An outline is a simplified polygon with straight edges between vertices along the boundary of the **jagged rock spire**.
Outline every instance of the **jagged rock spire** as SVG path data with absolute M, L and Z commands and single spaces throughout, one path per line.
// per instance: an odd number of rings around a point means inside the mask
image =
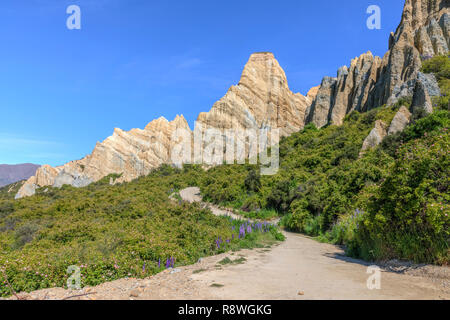
M 450 46 L 450 23 L 449 12 L 450 0 L 406 0 L 400 24 L 395 33 L 391 33 L 389 41 L 389 50 L 382 59 L 375 57 L 369 52 L 353 60 L 349 68 L 345 66 L 339 69 L 338 74 L 336 78 L 325 77 L 315 100 L 307 113 L 307 122 L 311 122 L 320 127 L 330 124 L 341 125 L 345 115 L 354 110 L 364 111 L 387 104 L 393 104 L 401 98 L 407 96 L 412 96 L 417 81 L 425 81 L 430 96 L 439 94 L 436 81 L 432 77 L 421 74 L 422 60 L 436 55 L 447 54 Z
M 306 110 L 311 103 L 310 99 L 298 93 L 296 94 L 290 91 L 285 73 L 272 53 L 265 52 L 252 54 L 245 67 L 238 85 L 231 87 L 223 98 L 214 104 L 210 112 L 200 114 L 197 121 L 205 127 L 212 127 L 222 129 L 234 129 L 261 128 L 265 126 L 282 129 L 281 135 L 285 136 L 304 128 Z

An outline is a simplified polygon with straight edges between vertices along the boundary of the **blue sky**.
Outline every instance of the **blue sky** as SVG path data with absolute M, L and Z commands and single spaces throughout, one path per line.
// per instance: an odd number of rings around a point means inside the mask
M 112 133 L 115 126 L 123 129 L 142 128 L 153 119 L 163 116 L 171 120 L 178 114 L 184 114 L 192 128 L 199 112 L 209 111 L 214 102 L 221 98 L 230 86 L 238 83 L 242 69 L 252 52 L 272 51 L 286 72 L 291 90 L 305 94 L 311 87 L 319 84 L 324 75 L 335 76 L 338 67 L 349 64 L 351 59 L 369 50 L 382 57 L 387 49 L 389 32 L 394 31 L 400 21 L 404 0 L 319 0 L 311 1 L 289 0 L 268 1 L 264 0 L 176 0 L 23 0 L 1 0 L 0 5 L 0 111 L 0 162 L 9 164 L 29 162 L 56 165 L 84 157 L 92 151 L 97 141 L 102 141 Z M 374 4 L 380 6 L 382 15 L 382 30 L 370 30 L 366 27 L 367 7 Z M 82 15 L 82 30 L 68 30 L 66 8 L 72 4 L 80 5 Z

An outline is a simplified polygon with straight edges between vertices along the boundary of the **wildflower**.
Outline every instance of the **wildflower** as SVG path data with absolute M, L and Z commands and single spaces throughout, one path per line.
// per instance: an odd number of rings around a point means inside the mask
M 220 242 L 218 238 L 216 241 L 216 245 L 217 249 L 220 249 Z
M 239 239 L 244 238 L 245 236 L 245 225 L 243 225 L 245 224 L 241 225 L 239 235 Z

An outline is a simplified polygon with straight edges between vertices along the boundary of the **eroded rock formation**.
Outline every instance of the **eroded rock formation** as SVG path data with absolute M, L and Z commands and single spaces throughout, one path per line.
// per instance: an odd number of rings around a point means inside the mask
M 254 53 L 250 58 L 243 71 L 239 84 L 231 87 L 223 98 L 214 104 L 210 112 L 206 113 L 200 113 L 197 122 L 202 124 L 204 128 L 233 129 L 265 128 L 263 127 L 277 128 L 281 130 L 281 136 L 286 136 L 298 131 L 304 127 L 306 110 L 312 102 L 309 98 L 298 93 L 294 94 L 289 88 L 285 73 L 272 53 Z
M 430 98 L 440 94 L 435 77 L 420 73 L 422 60 L 438 54 L 446 54 L 450 45 L 449 0 L 406 0 L 401 22 L 395 33 L 390 33 L 389 50 L 382 59 L 368 52 L 352 60 L 349 67 L 345 66 L 339 69 L 336 77 L 325 77 L 319 87 L 312 88 L 306 96 L 290 91 L 284 71 L 271 53 L 256 53 L 251 56 L 243 71 L 239 84 L 231 87 L 223 98 L 214 104 L 210 112 L 200 114 L 197 121 L 203 129 L 212 128 L 223 129 L 279 128 L 281 136 L 287 136 L 303 128 L 305 124 L 314 123 L 318 128 L 330 124 L 340 125 L 347 114 L 354 110 L 362 112 L 387 104 L 392 106 L 402 98 L 414 96 L 413 109 L 422 108 L 428 112 L 432 111 Z M 134 129 L 128 132 L 116 128 L 114 134 L 103 142 L 97 144 L 92 154 L 81 160 L 71 162 L 60 167 L 43 166 L 25 184 L 18 193 L 17 198 L 34 194 L 37 187 L 69 185 L 81 187 L 112 173 L 122 174 L 120 181 L 128 181 L 146 174 L 163 163 L 171 163 L 172 135 L 175 130 L 184 129 L 190 135 L 189 128 L 184 117 L 180 116 L 170 122 L 162 118 L 151 122 L 145 129 Z M 364 144 L 363 150 L 379 144 L 387 133 L 386 124 L 378 122 Z M 402 108 L 389 129 L 390 133 L 403 129 L 408 118 L 407 113 Z
M 412 103 L 411 108 L 413 112 L 417 114 L 423 111 L 425 114 L 429 114 L 433 112 L 432 102 L 428 91 L 425 85 L 422 81 L 418 80 L 420 81 L 416 81 Z
M 170 161 L 171 142 L 172 134 L 178 128 L 189 130 L 189 126 L 183 116 L 177 116 L 171 123 L 164 118 L 160 118 L 149 123 L 145 129 L 134 129 L 128 132 L 115 128 L 113 135 L 101 143 L 99 142 L 91 154 L 80 160 L 71 162 L 59 167 L 43 166 L 37 170 L 36 175 L 30 178 L 19 191 L 16 198 L 33 195 L 37 187 L 49 186 L 60 187 L 65 184 L 77 187 L 82 187 L 99 180 L 105 176 L 113 173 L 122 174 L 117 182 L 129 181 L 149 173 L 152 169 Z
M 82 187 L 99 180 L 105 176 L 112 173 L 123 174 L 117 182 L 132 180 L 140 176 L 146 175 L 153 169 L 164 163 L 172 163 L 171 151 L 173 146 L 177 141 L 172 141 L 174 131 L 182 128 L 187 136 L 192 134 L 186 121 L 183 116 L 178 116 L 171 123 L 163 118 L 152 121 L 144 130 L 136 129 L 126 132 L 120 129 L 115 129 L 113 135 L 97 145 L 91 154 L 81 160 L 71 162 L 59 167 L 53 168 L 47 165 L 38 170 L 35 176 L 30 178 L 17 194 L 17 198 L 33 195 L 38 187 L 49 186 L 60 187 L 65 184 L 77 187 Z M 230 129 L 246 129 L 279 128 L 281 136 L 287 136 L 302 129 L 305 123 L 305 113 L 311 102 L 310 98 L 291 92 L 288 85 L 285 73 L 272 53 L 254 53 L 250 58 L 243 71 L 241 79 L 238 85 L 231 87 L 223 98 L 214 104 L 210 112 L 200 114 L 197 122 L 203 129 L 214 128 L 223 130 Z
M 402 132 L 410 122 L 412 114 L 410 112 L 405 106 L 402 106 L 394 117 L 390 125 L 387 133 L 388 135 L 392 135 L 398 132 Z
M 362 147 L 360 154 L 361 155 L 366 151 L 379 145 L 387 135 L 387 128 L 386 124 L 382 121 L 378 119 L 375 123 L 375 126 L 365 140 Z
M 391 33 L 389 41 L 389 50 L 382 59 L 375 57 L 369 52 L 351 61 L 350 67 L 343 66 L 338 70 L 336 78 L 325 77 L 317 97 L 307 114 L 308 121 L 320 127 L 330 123 L 340 125 L 346 114 L 354 110 L 362 112 L 385 104 L 392 105 L 399 101 L 399 99 L 413 96 L 418 78 L 428 91 L 429 96 L 436 96 L 440 94 L 436 81 L 431 78 L 434 76 L 421 74 L 422 59 L 427 59 L 435 55 L 447 54 L 450 41 L 450 35 L 449 0 L 406 0 L 401 22 L 395 33 Z

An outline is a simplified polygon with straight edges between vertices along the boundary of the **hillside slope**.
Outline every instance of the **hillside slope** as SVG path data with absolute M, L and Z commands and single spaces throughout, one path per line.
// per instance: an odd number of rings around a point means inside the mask
M 22 164 L 12 165 L 0 164 L 0 187 L 2 187 L 22 180 L 26 180 L 35 174 L 40 165 L 32 164 Z

